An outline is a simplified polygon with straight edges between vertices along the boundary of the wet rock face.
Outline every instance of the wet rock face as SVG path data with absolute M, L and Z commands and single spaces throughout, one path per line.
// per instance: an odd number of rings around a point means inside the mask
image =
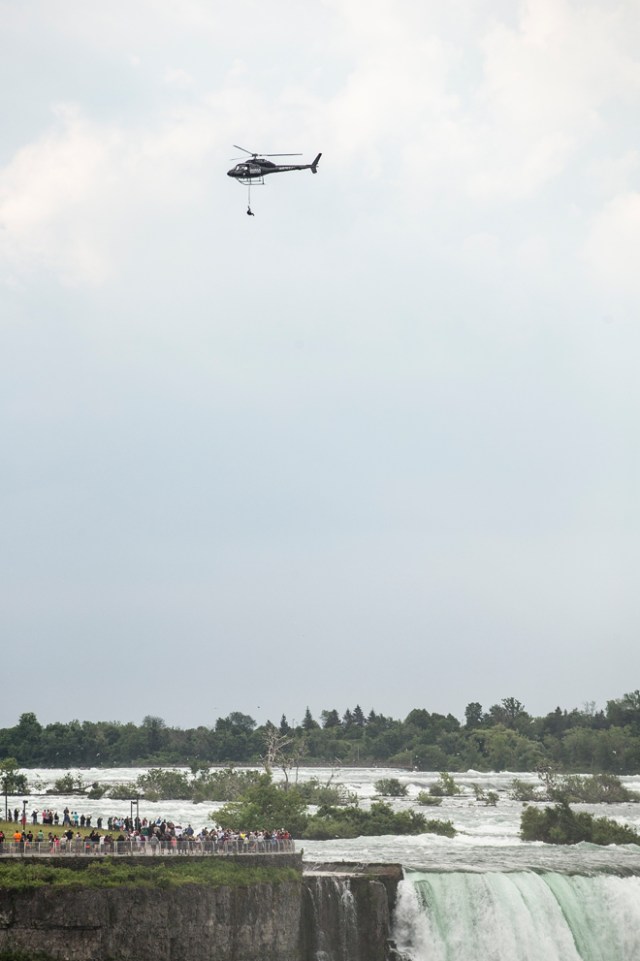
M 341 878 L 326 876 L 322 877 L 306 877 L 304 881 L 303 904 L 303 937 L 301 954 L 304 961 L 386 961 L 388 940 L 390 933 L 390 914 L 387 893 L 383 884 L 378 880 L 362 878 Z
M 402 868 L 398 865 L 361 865 L 333 863 L 318 865 L 304 875 L 301 957 L 305 961 L 388 961 L 392 950 L 390 939 L 392 909 L 395 903 L 397 886 L 402 878 Z
M 301 887 L 298 882 L 267 884 L 238 888 L 206 888 L 202 886 L 186 886 L 168 891 L 141 888 L 100 890 L 44 888 L 33 891 L 0 893 L 0 953 L 22 953 L 26 956 L 69 961 L 250 961 L 299 961 Z
M 335 866 L 336 873 L 320 870 L 300 876 L 300 881 L 215 888 L 192 884 L 170 889 L 131 887 L 92 889 L 79 885 L 75 887 L 41 887 L 34 889 L 0 889 L 0 957 L 14 955 L 41 961 L 387 961 L 389 955 L 390 914 L 401 869 L 390 866 Z

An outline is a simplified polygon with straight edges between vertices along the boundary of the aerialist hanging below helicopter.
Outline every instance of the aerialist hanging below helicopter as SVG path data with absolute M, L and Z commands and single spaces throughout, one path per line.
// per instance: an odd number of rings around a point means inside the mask
M 310 169 L 313 174 L 317 173 L 318 164 L 322 154 L 318 154 L 311 164 L 276 164 L 265 158 L 270 157 L 293 156 L 301 156 L 301 154 L 266 154 L 262 157 L 236 144 L 232 145 L 250 156 L 251 160 L 244 160 L 227 172 L 228 176 L 249 187 L 247 215 L 254 216 L 250 203 L 250 188 L 252 183 L 264 184 L 264 177 L 269 174 Z

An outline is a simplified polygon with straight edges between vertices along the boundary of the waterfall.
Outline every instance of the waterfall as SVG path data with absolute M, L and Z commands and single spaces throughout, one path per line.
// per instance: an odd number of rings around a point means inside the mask
M 359 951 L 359 936 L 356 904 L 351 888 L 350 880 L 329 876 L 319 876 L 309 879 L 313 916 L 312 928 L 313 940 L 311 947 L 311 956 L 314 961 L 358 961 Z
M 411 961 L 632 961 L 640 958 L 640 876 L 621 877 L 610 875 L 584 876 L 523 871 L 510 873 L 468 873 L 458 872 L 410 873 L 400 885 L 394 920 L 393 934 L 399 951 Z

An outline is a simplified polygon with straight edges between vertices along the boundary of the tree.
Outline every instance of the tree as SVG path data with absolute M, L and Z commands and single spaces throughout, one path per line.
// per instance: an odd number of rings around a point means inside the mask
M 147 747 L 149 754 L 153 754 L 159 750 L 164 744 L 166 739 L 165 736 L 166 724 L 162 717 L 148 715 L 143 718 L 142 726 L 145 730 L 147 734 Z
M 286 735 L 291 732 L 291 728 L 288 723 L 287 718 L 283 712 L 280 722 L 279 729 L 281 734 Z
M 640 734 L 640 690 L 635 690 L 634 692 L 628 693 L 621 698 L 608 701 L 606 707 L 606 715 L 607 719 L 612 725 L 620 727 L 630 726 L 634 734 Z
M 285 761 L 285 754 L 286 750 L 295 740 L 293 736 L 282 733 L 271 724 L 265 725 L 263 733 L 265 752 L 262 760 L 264 765 L 266 774 L 271 778 L 273 765 L 281 766 L 285 771 L 285 778 L 288 782 L 288 766 Z
M 421 730 L 428 730 L 431 726 L 431 716 L 426 709 L 415 709 L 411 710 L 405 719 L 405 725 L 411 725 Z
M 150 770 L 137 778 L 136 785 L 146 799 L 151 801 L 171 799 L 193 799 L 193 787 L 186 773 L 178 771 L 158 769 Z
M 362 710 L 359 704 L 353 709 L 353 723 L 358 727 L 364 727 L 366 724 L 366 719 Z
M 20 760 L 23 765 L 36 764 L 42 757 L 42 735 L 43 729 L 34 712 L 25 712 L 20 716 L 18 724 L 13 730 L 12 740 L 13 744 L 12 750 Z
M 5 798 L 5 820 L 8 820 L 8 795 L 23 794 L 28 792 L 28 784 L 26 776 L 18 772 L 18 764 L 15 758 L 10 757 L 0 761 L 0 786 Z
M 256 721 L 250 716 L 241 712 L 236 711 L 230 713 L 227 718 L 227 720 L 234 732 L 247 734 L 251 734 L 254 730 L 256 726 Z
M 517 699 L 513 697 L 509 697 L 502 700 L 500 704 L 493 705 L 489 710 L 489 716 L 491 723 L 495 725 L 500 724 L 510 729 L 524 733 L 531 720 L 522 703 Z
M 321 717 L 324 729 L 336 727 L 340 727 L 341 722 L 337 709 L 333 709 L 328 711 L 324 709 L 321 713 Z
M 470 730 L 478 728 L 482 725 L 483 715 L 482 705 L 478 702 L 470 702 L 465 709 L 465 727 Z
M 239 830 L 263 830 L 272 831 L 282 829 L 288 830 L 293 837 L 300 837 L 307 822 L 306 803 L 295 788 L 286 791 L 271 782 L 269 774 L 263 774 L 258 783 L 249 788 L 237 801 L 230 802 L 217 811 L 211 813 L 210 817 L 224 829 Z
M 310 711 L 309 707 L 307 705 L 305 712 L 302 724 L 303 729 L 308 732 L 309 731 L 318 728 L 318 724 L 313 718 Z

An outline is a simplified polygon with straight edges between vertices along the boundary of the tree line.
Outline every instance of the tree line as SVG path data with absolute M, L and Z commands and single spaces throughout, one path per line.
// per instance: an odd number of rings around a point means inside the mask
M 520 701 L 511 696 L 485 710 L 479 702 L 469 703 L 463 720 L 416 707 L 401 721 L 371 710 L 367 715 L 358 704 L 341 713 L 334 708 L 323 710 L 316 720 L 307 707 L 300 724 L 290 724 L 283 714 L 278 725 L 269 721 L 260 726 L 251 716 L 236 711 L 208 726 L 184 728 L 168 726 L 161 717 L 146 716 L 140 724 L 107 721 L 40 724 L 34 712 L 23 713 L 15 726 L 0 729 L 0 760 L 13 757 L 21 767 L 43 767 L 214 764 L 272 764 L 289 769 L 295 765 L 381 765 L 423 770 L 533 771 L 547 767 L 568 772 L 640 773 L 640 690 L 606 702 L 606 709 L 597 711 L 592 703 L 569 711 L 558 708 L 542 717 L 531 716 Z

